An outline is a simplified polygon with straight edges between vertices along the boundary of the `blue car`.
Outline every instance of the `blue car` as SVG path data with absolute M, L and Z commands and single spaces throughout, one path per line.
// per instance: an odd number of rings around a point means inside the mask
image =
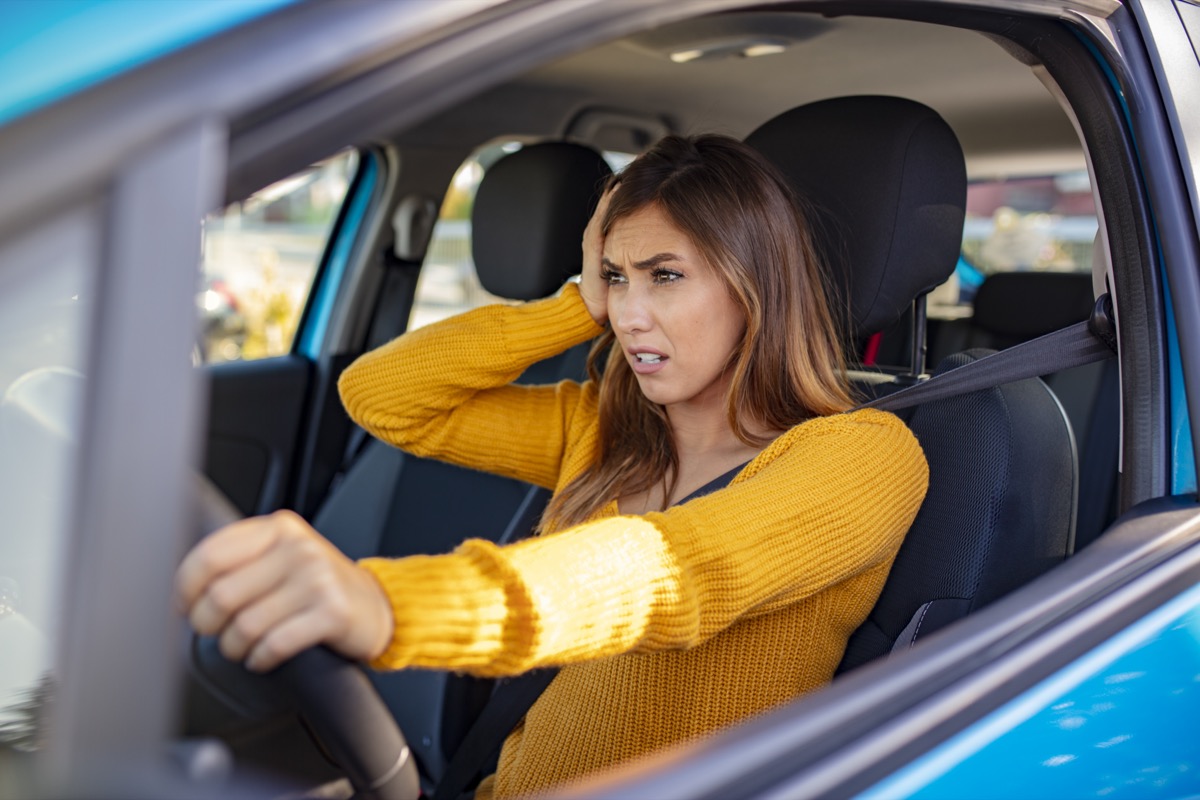
M 1200 12 L 1196 0 L 418 0 L 366 2 L 267 0 L 3 0 L 0 4 L 0 607 L 0 798 L 356 797 L 392 800 L 437 792 L 494 689 L 480 678 L 415 670 L 375 675 L 350 664 L 298 665 L 259 682 L 210 658 L 171 605 L 173 573 L 184 551 L 222 519 L 292 508 L 352 558 L 446 552 L 467 535 L 507 541 L 526 534 L 546 497 L 534 487 L 408 456 L 370 439 L 345 417 L 336 378 L 356 356 L 405 331 L 481 304 L 543 297 L 576 271 L 589 191 L 665 133 L 715 131 L 743 138 L 776 162 L 813 206 L 823 253 L 848 294 L 852 380 L 865 399 L 938 379 L 953 368 L 1072 329 L 1089 358 L 1070 362 L 1063 347 L 1035 347 L 1019 378 L 997 366 L 980 387 L 899 410 L 930 458 L 931 490 L 876 606 L 829 685 L 734 726 L 561 790 L 562 796 L 664 798 L 1200 797 L 1200 525 L 1192 415 L 1200 413 Z M 238 331 L 224 347 L 198 346 L 221 301 L 237 309 Z M 533 366 L 521 381 L 550 382 L 582 375 L 582 352 Z M 331 705 L 305 690 L 323 668 L 348 694 Z

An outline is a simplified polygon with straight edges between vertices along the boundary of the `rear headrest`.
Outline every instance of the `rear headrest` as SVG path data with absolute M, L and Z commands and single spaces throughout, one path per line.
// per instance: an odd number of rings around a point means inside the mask
M 820 101 L 785 112 L 756 129 L 746 140 L 780 168 L 807 203 L 817 245 L 835 275 L 844 278 L 855 334 L 862 337 L 886 328 L 900 317 L 914 298 L 944 282 L 954 270 L 960 250 L 965 210 L 966 176 L 961 146 L 946 122 L 932 109 L 910 100 L 881 96 L 856 96 Z
M 482 285 L 490 293 L 510 299 L 529 300 L 547 296 L 559 288 L 567 277 L 582 272 L 581 243 L 584 230 L 611 169 L 596 150 L 573 143 L 554 142 L 530 145 L 499 160 L 487 170 L 476 193 L 472 214 L 472 253 Z
M 1091 273 L 1082 272 L 1015 272 L 992 274 L 986 278 L 980 287 L 974 301 L 973 325 L 994 336 L 1021 341 L 1031 339 L 1088 319 L 1094 304 Z

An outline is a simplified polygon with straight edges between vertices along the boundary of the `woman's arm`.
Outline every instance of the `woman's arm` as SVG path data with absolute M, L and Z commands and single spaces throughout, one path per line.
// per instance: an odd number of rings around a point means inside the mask
M 176 578 L 180 605 L 198 632 L 219 635 L 224 654 L 263 671 L 318 641 L 383 668 L 414 666 L 464 670 L 490 675 L 513 674 L 538 666 L 588 660 L 633 651 L 694 647 L 741 618 L 795 602 L 868 571 L 888 568 L 923 499 L 929 474 L 917 440 L 896 417 L 876 410 L 813 420 L 774 441 L 729 487 L 661 513 L 604 519 L 506 547 L 471 539 L 450 555 L 349 561 L 297 516 L 286 511 L 233 524 L 205 539 L 185 559 Z
M 545 387 L 509 386 L 526 367 L 598 335 L 602 330 L 593 320 L 575 285 L 569 283 L 558 296 L 515 306 L 487 306 L 409 333 L 359 358 L 344 371 L 338 383 L 342 401 L 350 415 L 373 436 L 409 452 L 524 480 L 549 488 L 556 486 L 562 455 L 581 404 L 594 403 L 590 388 L 567 382 Z
M 381 583 L 391 601 L 395 632 L 388 649 L 372 662 L 379 668 L 418 666 L 472 671 L 481 674 L 513 674 L 538 666 L 599 658 L 635 650 L 694 647 L 740 618 L 797 601 L 863 572 L 890 564 L 923 499 L 929 473 L 918 443 L 904 425 L 889 413 L 866 411 L 811 421 L 781 436 L 728 488 L 661 513 L 599 520 L 557 534 L 504 547 L 477 540 L 466 541 L 453 555 L 359 562 Z

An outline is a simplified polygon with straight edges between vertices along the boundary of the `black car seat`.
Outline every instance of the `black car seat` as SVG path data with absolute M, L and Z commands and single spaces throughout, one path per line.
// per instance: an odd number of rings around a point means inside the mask
M 406 454 L 379 441 L 369 440 L 313 518 L 314 527 L 352 558 L 446 552 L 467 536 L 501 540 L 525 535 L 538 518 L 549 493 L 523 483 Z M 472 252 L 481 283 L 489 293 L 514 300 L 529 300 L 547 296 L 561 287 L 566 278 L 581 271 L 581 239 L 610 167 L 596 150 L 573 143 L 551 142 L 527 146 L 493 164 L 482 178 L 472 210 Z M 371 676 L 402 727 L 427 776 L 437 781 L 448 755 L 453 754 L 474 717 L 490 695 L 490 682 L 440 672 L 409 670 Z M 585 378 L 587 343 L 530 367 L 518 380 L 527 384 Z
M 922 445 L 930 465 L 930 487 L 924 503 L 903 544 L 881 596 L 867 621 L 852 635 L 840 668 L 842 672 L 912 643 L 917 638 L 963 616 L 1037 576 L 1069 554 L 1073 535 L 1077 467 L 1071 428 L 1057 399 L 1041 380 L 1031 379 L 917 406 L 903 415 Z M 914 300 L 949 278 L 956 264 L 961 242 L 966 189 L 963 155 L 954 133 L 935 111 L 918 103 L 894 97 L 862 96 L 821 101 L 786 112 L 761 126 L 746 139 L 781 168 L 810 206 L 818 246 L 846 290 L 854 334 L 860 341 L 896 322 Z M 978 358 L 990 351 L 970 350 L 945 359 L 938 372 Z M 865 384 L 875 392 L 896 388 L 890 376 L 880 374 Z
M 1042 377 L 1061 402 L 1071 422 L 1079 452 L 1080 476 L 1075 545 L 1077 550 L 1094 541 L 1116 516 L 1119 443 L 1119 370 L 1115 358 L 1050 374 Z M 1092 274 L 1084 272 L 1027 272 L 996 273 L 987 277 L 979 289 L 974 302 L 974 310 L 957 349 L 976 347 L 1003 349 L 1088 319 L 1095 302 Z

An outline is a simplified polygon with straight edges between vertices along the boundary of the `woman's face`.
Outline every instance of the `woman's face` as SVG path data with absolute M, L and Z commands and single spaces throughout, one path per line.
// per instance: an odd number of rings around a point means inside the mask
M 602 272 L 609 283 L 607 305 L 610 324 L 645 397 L 664 406 L 725 414 L 729 356 L 740 343 L 745 331 L 744 317 L 720 278 L 687 236 L 670 222 L 656 204 L 616 221 L 604 241 Z

